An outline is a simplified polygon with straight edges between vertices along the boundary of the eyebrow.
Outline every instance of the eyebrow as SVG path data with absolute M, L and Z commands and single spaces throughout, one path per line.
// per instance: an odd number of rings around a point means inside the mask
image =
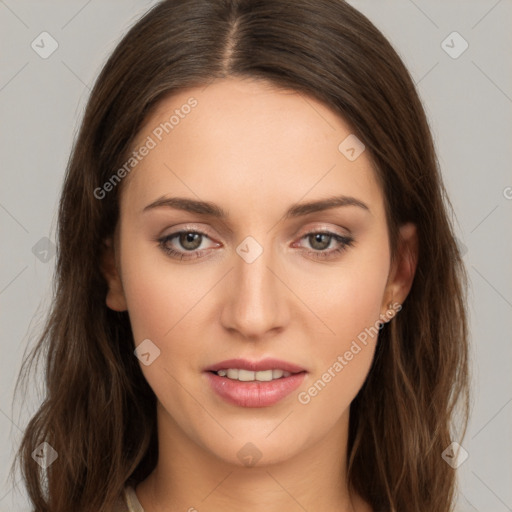
M 210 202 L 178 197 L 162 197 L 149 204 L 143 209 L 143 213 L 157 208 L 164 207 L 170 208 L 226 220 L 228 216 L 227 212 L 214 203 Z M 334 196 L 319 200 L 294 204 L 290 206 L 284 215 L 285 219 L 300 217 L 313 213 L 339 207 L 354 206 L 362 209 L 370 213 L 370 209 L 365 203 L 360 200 L 350 196 L 340 195 L 342 196 Z

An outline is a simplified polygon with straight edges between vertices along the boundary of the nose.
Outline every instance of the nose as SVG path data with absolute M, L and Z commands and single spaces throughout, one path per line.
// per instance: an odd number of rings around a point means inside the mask
M 286 277 L 283 266 L 270 248 L 263 248 L 263 252 L 252 261 L 251 252 L 262 250 L 251 241 L 248 245 L 240 244 L 238 252 L 233 254 L 234 267 L 227 277 L 228 281 L 225 285 L 224 300 L 222 304 L 221 321 L 224 328 L 232 332 L 236 332 L 243 338 L 255 341 L 276 334 L 284 329 L 289 319 L 289 311 L 287 301 Z

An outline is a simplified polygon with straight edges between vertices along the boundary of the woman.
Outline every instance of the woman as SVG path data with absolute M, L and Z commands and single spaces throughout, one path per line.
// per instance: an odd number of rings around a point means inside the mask
M 449 202 L 442 182 L 425 113 L 408 72 L 386 39 L 365 17 L 343 1 L 166 0 L 153 7 L 122 39 L 103 69 L 92 92 L 68 167 L 59 209 L 58 277 L 53 308 L 33 357 L 46 352 L 47 398 L 27 427 L 18 456 L 35 511 L 229 511 L 233 510 L 448 511 L 454 505 L 455 473 L 440 455 L 451 443 L 454 409 L 460 403 L 464 432 L 468 413 L 467 333 L 465 296 L 466 276 L 449 219 Z M 35 463 L 34 450 L 39 450 L 44 462 Z

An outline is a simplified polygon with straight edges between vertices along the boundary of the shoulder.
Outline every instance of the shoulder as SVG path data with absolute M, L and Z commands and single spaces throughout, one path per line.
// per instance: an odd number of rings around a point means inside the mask
M 119 497 L 114 507 L 112 512 L 144 512 L 144 511 L 136 495 L 135 490 L 129 485 L 124 488 L 122 496 Z
M 131 485 L 127 485 L 124 490 L 126 504 L 128 508 L 125 510 L 128 512 L 144 512 L 144 511 L 136 495 L 135 490 Z

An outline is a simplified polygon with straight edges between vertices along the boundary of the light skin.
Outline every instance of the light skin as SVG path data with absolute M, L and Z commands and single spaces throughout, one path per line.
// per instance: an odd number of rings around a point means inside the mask
M 414 224 L 402 225 L 397 263 L 391 265 L 384 199 L 367 151 L 351 162 L 337 148 L 352 131 L 343 119 L 317 100 L 291 91 L 283 91 L 261 81 L 233 78 L 213 81 L 208 87 L 190 89 L 163 100 L 141 129 L 133 147 L 140 147 L 154 129 L 193 96 L 199 103 L 146 155 L 121 185 L 120 218 L 114 239 L 104 257 L 103 271 L 110 287 L 105 301 L 111 310 L 128 311 L 136 345 L 149 338 L 160 350 L 160 356 L 141 370 L 157 397 L 159 460 L 156 469 L 135 490 L 145 512 L 188 511 L 228 512 L 242 510 L 257 512 L 329 510 L 367 512 L 372 508 L 346 485 L 346 460 L 350 404 L 364 383 L 371 365 L 377 337 L 372 338 L 308 404 L 299 403 L 298 394 L 309 389 L 347 351 L 360 332 L 376 324 L 391 303 L 402 304 L 410 290 L 417 262 L 417 240 Z M 202 370 L 219 361 L 238 357 L 253 360 L 271 357 L 295 363 L 308 371 L 301 387 L 271 407 L 249 408 L 229 404 L 211 390 Z M 165 206 L 146 207 L 163 197 L 179 197 L 214 203 L 227 212 L 224 219 Z M 341 195 L 353 197 L 368 207 L 348 205 L 286 218 L 284 214 L 291 206 Z M 175 236 L 165 244 L 189 259 L 172 258 L 156 240 L 182 230 L 200 231 L 205 235 L 195 242 Z M 241 258 L 235 249 L 250 235 L 264 250 L 251 264 Z M 249 442 L 262 454 L 256 465 L 247 467 L 237 454 Z M 332 237 L 316 238 L 307 234 L 327 231 L 354 240 L 339 253 L 331 252 L 344 245 Z

